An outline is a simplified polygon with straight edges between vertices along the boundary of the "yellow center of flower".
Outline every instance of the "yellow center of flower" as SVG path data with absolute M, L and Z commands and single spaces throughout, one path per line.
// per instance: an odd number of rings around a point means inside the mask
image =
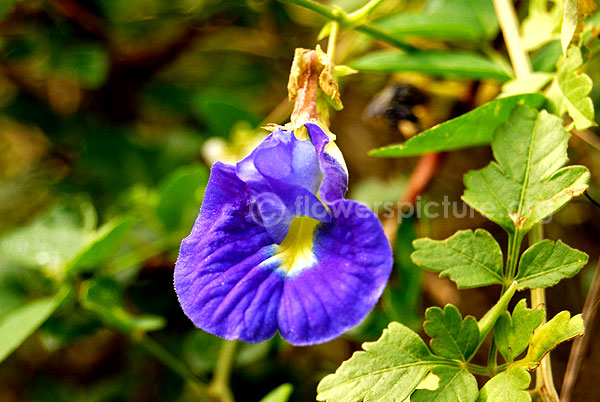
M 315 228 L 320 222 L 312 218 L 299 216 L 294 218 L 291 224 L 287 235 L 282 243 L 277 246 L 276 256 L 280 261 L 281 267 L 287 275 L 296 273 L 305 268 L 312 266 L 316 261 L 312 250 L 313 244 L 313 235 Z

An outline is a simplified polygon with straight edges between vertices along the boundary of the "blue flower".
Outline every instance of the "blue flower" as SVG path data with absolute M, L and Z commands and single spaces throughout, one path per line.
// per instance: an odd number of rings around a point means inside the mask
M 392 265 L 392 252 L 377 217 L 363 204 L 343 198 L 347 188 L 347 174 L 344 166 L 325 149 L 331 140 L 318 125 L 309 123 L 295 133 L 277 128 L 246 158 L 233 166 L 218 162 L 213 166 L 200 213 L 190 235 L 182 241 L 174 275 L 175 288 L 184 312 L 199 328 L 226 339 L 259 342 L 270 338 L 278 331 L 289 342 L 296 345 L 307 345 L 329 341 L 359 323 L 375 305 L 385 287 Z M 309 139 L 303 140 L 295 137 L 302 131 L 307 132 Z

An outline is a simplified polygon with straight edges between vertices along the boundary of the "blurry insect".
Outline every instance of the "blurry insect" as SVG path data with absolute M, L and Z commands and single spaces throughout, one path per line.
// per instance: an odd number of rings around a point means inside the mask
M 365 109 L 363 113 L 363 119 L 370 124 L 379 129 L 392 129 L 400 131 L 407 139 L 420 131 L 421 127 L 418 116 L 421 113 L 416 113 L 419 109 L 423 109 L 423 105 L 427 102 L 428 96 L 418 88 L 410 84 L 404 83 L 392 83 L 385 87 L 382 91 L 378 93 Z

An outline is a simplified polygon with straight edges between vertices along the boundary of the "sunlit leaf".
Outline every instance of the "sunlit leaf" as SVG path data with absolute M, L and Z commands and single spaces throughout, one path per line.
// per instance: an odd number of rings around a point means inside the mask
M 567 49 L 572 40 L 577 28 L 578 22 L 578 0 L 565 0 L 564 7 L 563 20 L 561 30 L 561 43 L 563 55 L 567 55 Z
M 568 55 L 559 68 L 557 76 L 547 93 L 557 114 L 561 115 L 567 112 L 574 122 L 575 126 L 579 131 L 590 127 L 596 125 L 594 118 L 594 105 L 589 95 L 592 89 L 593 85 L 591 78 L 584 73 L 578 71 L 583 62 L 580 49 L 575 46 L 571 46 L 567 53 Z
M 544 310 L 540 309 L 528 309 L 526 301 L 527 300 L 523 299 L 518 302 L 513 311 L 512 315 L 508 312 L 504 312 L 497 321 L 494 328 L 494 340 L 500 352 L 507 362 L 511 362 L 527 348 L 535 330 L 542 322 L 545 315 Z
M 440 276 L 448 276 L 457 283 L 458 288 L 471 288 L 495 284 L 500 284 L 504 283 L 503 272 L 503 263 L 502 252 L 496 240 L 485 230 L 479 229 L 474 232 L 470 230 L 459 231 L 448 239 L 441 241 L 432 240 L 427 238 L 418 239 L 413 242 L 415 250 L 410 256 L 416 264 L 428 270 L 440 272 Z
M 572 317 L 568 311 L 562 311 L 536 331 L 530 342 L 527 354 L 524 359 L 519 361 L 527 365 L 531 368 L 536 367 L 545 355 L 555 348 L 558 344 L 569 340 L 575 337 L 580 336 L 584 333 L 584 323 L 581 314 L 576 315 Z
M 521 367 L 515 367 L 496 375 L 484 385 L 479 394 L 478 402 L 531 402 L 531 395 L 526 391 L 530 383 L 531 379 L 530 375 L 526 370 Z
M 364 351 L 357 352 L 337 369 L 336 374 L 331 374 L 322 379 L 318 386 L 318 393 L 317 400 L 332 402 L 352 402 L 356 401 L 379 402 L 388 402 L 403 401 L 411 394 L 430 371 L 429 367 L 438 361 L 429 351 L 421 338 L 411 330 L 398 323 L 392 322 L 377 342 L 370 342 L 362 344 Z
M 587 188 L 590 172 L 583 166 L 571 166 L 562 168 L 567 161 L 566 147 L 569 135 L 562 127 L 562 120 L 544 111 L 538 112 L 524 106 L 517 106 L 511 114 L 509 122 L 503 124 L 495 131 L 492 143 L 492 149 L 497 162 L 492 162 L 486 167 L 480 170 L 468 172 L 464 177 L 466 189 L 462 198 L 465 202 L 491 220 L 499 224 L 510 234 L 527 232 L 538 222 L 557 211 L 572 198 L 583 193 Z
M 562 6 L 556 2 L 549 0 L 531 0 L 529 3 L 529 11 L 527 16 L 521 25 L 521 43 L 525 50 L 529 51 L 537 49 L 549 42 L 558 39 L 560 27 L 562 19 Z
M 363 72 L 394 73 L 405 71 L 411 71 L 438 77 L 482 80 L 489 79 L 503 82 L 510 79 L 511 75 L 501 67 L 488 59 L 475 53 L 464 51 L 440 51 L 436 50 L 426 51 L 417 51 L 406 53 L 394 50 L 383 50 L 370 53 L 350 63 L 350 67 Z
M 420 155 L 426 153 L 454 150 L 477 146 L 488 145 L 491 141 L 494 130 L 503 122 L 507 120 L 513 108 L 520 103 L 536 108 L 542 105 L 546 101 L 542 94 L 525 94 L 505 97 L 491 101 L 463 115 L 435 126 L 411 138 L 404 143 L 391 145 L 371 151 L 370 155 L 384 157 L 400 157 Z
M 468 361 L 478 346 L 479 340 L 479 329 L 476 321 L 473 317 L 468 316 L 463 320 L 459 310 L 451 304 L 447 304 L 443 310 L 438 307 L 432 307 L 428 308 L 425 314 L 426 320 L 424 324 L 424 330 L 431 338 L 430 346 L 433 352 L 443 357 L 465 361 Z
M 552 286 L 558 283 L 562 279 L 573 276 L 586 264 L 589 258 L 587 254 L 568 246 L 559 240 L 556 243 L 549 240 L 544 240 L 535 244 L 523 253 L 520 260 L 518 274 L 515 279 L 519 284 L 519 288 L 544 288 Z

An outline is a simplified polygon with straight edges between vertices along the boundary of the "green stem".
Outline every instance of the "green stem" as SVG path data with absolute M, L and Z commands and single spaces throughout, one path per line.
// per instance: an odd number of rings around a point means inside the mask
M 470 363 L 468 363 L 467 366 L 467 370 L 471 373 L 476 375 L 485 376 L 491 376 L 491 374 L 489 368 L 484 366 L 479 365 Z
M 360 24 L 356 25 L 341 9 L 332 9 L 316 2 L 311 0 L 278 0 L 284 3 L 294 4 L 305 8 L 315 12 L 331 20 L 336 21 L 343 27 L 351 27 L 356 30 L 408 52 L 417 50 L 418 49 L 404 42 L 369 24 Z
M 234 400 L 232 393 L 229 387 L 229 380 L 233 366 L 236 348 L 237 346 L 237 341 L 228 341 L 224 340 L 221 347 L 216 367 L 214 373 L 213 379 L 210 385 L 211 393 L 220 398 L 224 402 L 233 402 Z
M 153 355 L 165 365 L 201 390 L 207 390 L 207 385 L 200 381 L 188 367 L 176 357 L 169 352 L 152 338 L 145 334 L 131 336 L 134 341 L 135 341 L 148 352 Z
M 535 391 L 541 396 L 542 400 L 549 402 L 559 402 L 559 397 L 554 384 L 550 358 L 550 354 L 547 354 L 542 360 L 536 370 L 536 384 Z M 531 303 L 533 308 L 541 308 L 546 312 L 546 303 L 545 288 L 538 288 L 536 289 L 531 289 Z M 536 224 L 529 234 L 529 242 L 530 246 L 543 240 L 543 228 L 541 224 Z
M 519 258 L 519 254 L 523 237 L 520 231 L 516 228 L 516 232 L 509 234 L 509 238 L 507 254 L 508 255 L 506 265 L 505 279 L 506 283 L 503 288 L 506 288 L 508 283 L 509 284 L 513 282 L 516 275 L 517 267 Z
M 507 289 L 494 306 L 479 320 L 478 324 L 480 335 L 479 346 L 492 329 L 495 323 L 499 317 L 506 309 L 512 297 L 516 291 L 517 284 L 514 281 Z
M 504 38 L 505 43 L 512 63 L 515 74 L 517 78 L 523 78 L 531 74 L 531 68 L 529 58 L 527 54 L 522 47 L 519 32 L 519 26 L 516 14 L 511 0 L 493 0 L 496 12 Z
M 369 2 L 360 8 L 354 11 L 348 15 L 348 20 L 352 22 L 356 22 L 361 23 L 367 20 L 371 14 L 379 5 L 383 3 L 384 0 L 370 0 Z
M 335 22 L 332 22 L 331 29 L 328 40 L 327 53 L 328 57 L 332 64 L 333 63 L 334 63 L 335 52 L 336 48 L 337 38 L 339 30 L 339 24 L 337 21 L 333 21 Z

